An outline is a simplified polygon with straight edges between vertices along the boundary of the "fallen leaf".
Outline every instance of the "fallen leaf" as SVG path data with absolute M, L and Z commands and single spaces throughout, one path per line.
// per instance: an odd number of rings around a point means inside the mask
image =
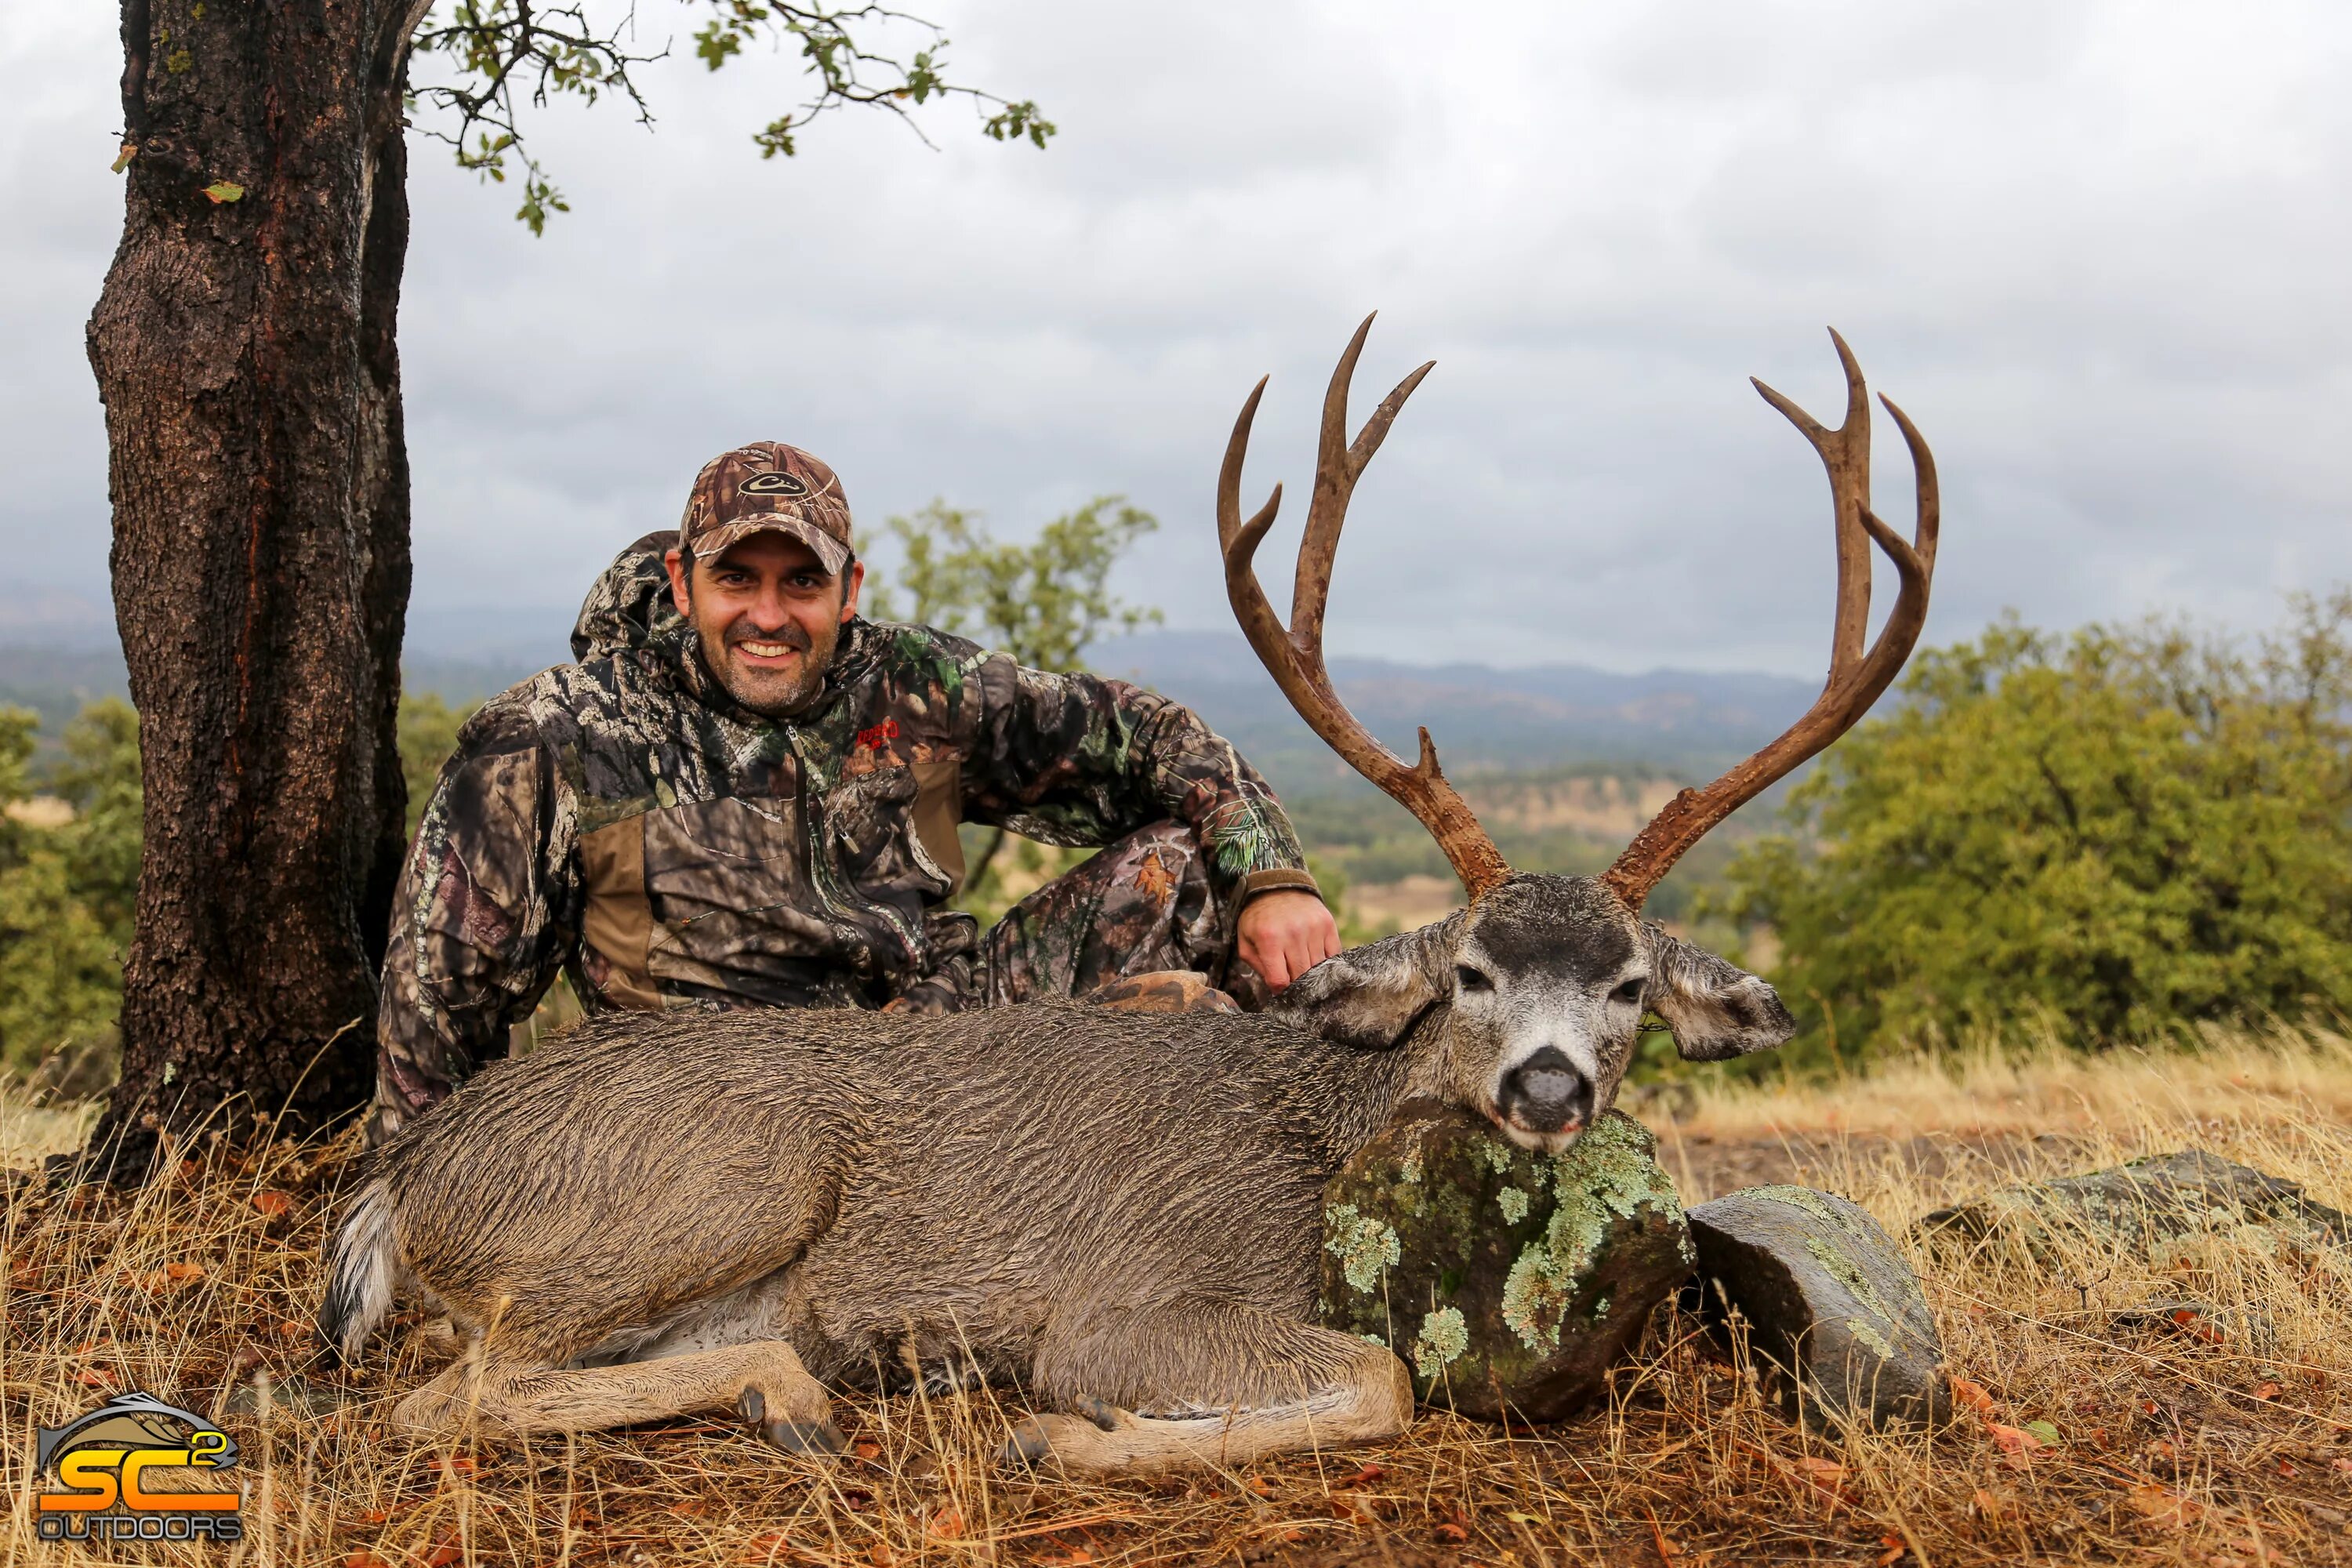
M 459 1563 L 465 1555 L 462 1539 L 455 1528 L 445 1528 L 421 1560 L 425 1568 L 448 1568 L 449 1564 Z
M 738 1562 L 764 1563 L 773 1561 L 779 1553 L 788 1550 L 787 1538 L 782 1531 L 772 1531 L 751 1538 L 736 1554 Z M 887 1552 L 887 1546 L 877 1546 L 877 1552 Z M 877 1563 L 887 1562 L 886 1558 L 876 1558 Z
M 1505 1517 L 1509 1521 L 1529 1526 L 1540 1525 L 1548 1522 L 1541 1518 L 1521 1511 L 1513 1510 L 1506 1512 Z
M 1350 1479 L 1349 1484 L 1357 1486 L 1368 1485 L 1381 1479 L 1387 1473 L 1384 1468 L 1375 1463 L 1365 1462 Z
M 1991 1397 L 1981 1386 L 1969 1379 L 1955 1374 L 1949 1379 L 1952 1396 L 1955 1403 L 1989 1418 L 1993 1414 L 1995 1406 Z
M 878 1460 L 881 1451 L 879 1445 L 870 1440 L 860 1440 L 853 1445 L 852 1451 L 856 1458 L 867 1461 Z
M 390 1568 L 390 1564 L 372 1552 L 362 1549 L 349 1553 L 343 1561 L 343 1568 Z
M 1654 1545 L 1663 1564 L 1670 1568 L 1681 1552 L 1666 1536 L 1654 1511 L 1644 1505 L 1644 1509 L 1652 1532 Z
M 950 1504 L 927 1520 L 926 1531 L 938 1539 L 950 1541 L 961 1539 L 965 1533 L 965 1519 L 959 1506 Z
M 446 1474 L 473 1474 L 478 1467 L 476 1459 L 469 1456 L 452 1456 L 433 1458 L 430 1462 L 432 1468 Z
M 1997 1520 L 2005 1516 L 2008 1510 L 2002 1500 L 1987 1490 L 1979 1489 L 1973 1492 L 1972 1504 L 1979 1516 L 1987 1520 Z
M 2054 1425 L 2045 1420 L 2036 1420 L 2024 1423 L 2023 1430 L 2032 1434 L 2039 1440 L 2042 1446 L 2053 1447 L 2063 1446 L 2063 1438 Z
M 1847 1500 L 1844 1489 L 1847 1474 L 1846 1467 L 1835 1462 L 1815 1457 L 1807 1456 L 1798 1458 L 1797 1464 L 1809 1485 L 1822 1494 L 1832 1503 Z
M 2044 1440 L 2031 1426 L 2023 1428 L 1990 1421 L 1986 1428 L 1998 1447 L 2005 1453 L 2029 1452 L 2045 1446 Z
M 1437 1523 L 1433 1528 L 1433 1533 L 1439 1541 L 1451 1543 L 1458 1543 L 1466 1541 L 1468 1531 L 1462 1524 L 1447 1521 Z
M 204 188 L 203 193 L 215 205 L 234 203 L 241 199 L 246 193 L 245 187 L 236 183 L 224 180 L 217 181 Z
M 78 1380 L 83 1386 L 93 1388 L 110 1387 L 117 1379 L 111 1369 L 103 1367 L 86 1368 L 79 1373 Z
M 1274 1493 L 1274 1488 L 1262 1475 L 1253 1475 L 1244 1479 L 1242 1484 L 1245 1489 L 1260 1497 L 1271 1497 Z
M 2282 1390 L 2282 1384 L 2273 1381 L 2264 1381 L 2250 1391 L 2250 1397 L 2258 1401 L 2269 1401 L 2274 1399 Z
M 252 1199 L 253 1206 L 265 1216 L 274 1218 L 281 1216 L 289 1212 L 293 1202 L 289 1194 L 274 1189 L 265 1189 L 255 1194 Z
M 201 1263 L 192 1261 L 173 1262 L 165 1267 L 164 1273 L 173 1281 L 184 1283 L 203 1278 L 206 1270 Z
M 2125 1501 L 2137 1512 L 2155 1522 L 2174 1528 L 2185 1528 L 2205 1510 L 2194 1501 L 2169 1489 L 2156 1484 L 2136 1483 L 2126 1487 Z
M 1880 1544 L 1885 1549 L 1876 1559 L 1877 1568 L 1892 1568 L 1910 1549 L 1907 1542 L 1901 1537 L 1890 1534 L 1882 1534 Z

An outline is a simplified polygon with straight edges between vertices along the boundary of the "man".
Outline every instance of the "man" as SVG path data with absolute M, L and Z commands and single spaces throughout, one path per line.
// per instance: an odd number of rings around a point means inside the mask
M 1040 672 L 933 629 L 861 620 L 848 508 L 836 475 L 807 452 L 764 441 L 721 454 L 697 477 L 678 532 L 641 540 L 596 584 L 572 638 L 579 663 L 550 670 L 490 700 L 464 728 L 426 807 L 396 896 L 378 1021 L 379 1082 L 369 1137 L 378 1142 L 495 1055 L 562 971 L 591 1011 L 683 1005 L 875 1007 L 932 1011 L 1088 993 L 1137 973 L 1188 970 L 1236 990 L 1279 989 L 1339 945 L 1287 818 L 1261 777 L 1185 708 L 1118 680 Z M 966 819 L 1103 852 L 1022 901 L 988 932 L 945 904 L 963 869 L 955 825 Z

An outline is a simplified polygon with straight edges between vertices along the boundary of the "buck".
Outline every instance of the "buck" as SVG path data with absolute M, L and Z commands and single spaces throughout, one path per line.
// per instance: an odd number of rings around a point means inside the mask
M 490 1068 L 375 1152 L 331 1247 L 323 1331 L 349 1358 L 404 1290 L 446 1311 L 469 1351 L 396 1406 L 402 1426 L 570 1432 L 730 1407 L 781 1448 L 838 1451 L 826 1388 L 1015 1383 L 1040 1412 L 1012 1433 L 1007 1458 L 1097 1471 L 1224 1462 L 1395 1435 L 1412 1417 L 1410 1382 L 1391 1351 L 1312 1322 L 1324 1184 L 1410 1098 L 1430 1096 L 1483 1116 L 1520 1146 L 1558 1152 L 1613 1101 L 1645 1012 L 1667 1023 L 1683 1057 L 1713 1061 L 1783 1043 L 1793 1024 L 1769 984 L 1640 918 L 1645 894 L 1701 835 L 1858 721 L 1906 660 L 1926 614 L 1937 534 L 1937 479 L 1925 441 L 1890 401 L 1916 471 L 1916 531 L 1908 542 L 1874 515 L 1868 500 L 1870 412 L 1859 366 L 1833 332 L 1849 392 L 1844 424 L 1832 431 L 1758 382 L 1824 459 L 1832 495 L 1838 576 L 1829 676 L 1819 700 L 1789 731 L 1711 784 L 1676 795 L 1600 878 L 1514 874 L 1443 771 L 1425 728 L 1414 765 L 1390 753 L 1339 701 L 1320 653 L 1331 567 L 1352 488 L 1429 364 L 1404 379 L 1349 442 L 1347 395 L 1369 317 L 1329 382 L 1288 627 L 1278 622 L 1252 569 L 1282 494 L 1243 521 L 1238 484 L 1263 379 L 1242 407 L 1219 474 L 1216 510 L 1230 600 L 1254 648 L 1314 731 L 1432 832 L 1466 888 L 1468 906 L 1429 926 L 1343 952 L 1306 973 L 1266 1010 L 1150 1013 L 1083 1003 L 1038 1004 L 933 1017 L 850 1012 L 619 1015 L 587 1022 L 530 1055 Z M 1895 605 L 1866 647 L 1874 540 L 1899 576 Z

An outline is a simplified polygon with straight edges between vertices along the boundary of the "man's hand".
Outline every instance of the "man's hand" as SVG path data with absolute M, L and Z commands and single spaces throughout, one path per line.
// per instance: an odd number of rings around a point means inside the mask
M 1262 892 L 1244 904 L 1237 921 L 1238 953 L 1263 977 L 1272 990 L 1278 993 L 1310 967 L 1341 951 L 1335 918 L 1317 894 L 1299 888 Z

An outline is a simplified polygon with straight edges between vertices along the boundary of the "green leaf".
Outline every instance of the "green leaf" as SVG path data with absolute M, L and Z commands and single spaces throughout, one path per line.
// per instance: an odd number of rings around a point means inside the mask
M 235 203 L 242 199 L 247 190 L 242 184 L 221 179 L 204 188 L 203 194 L 216 205 Z
M 2064 1441 L 2056 1426 L 2047 1420 L 2036 1420 L 2024 1423 L 2021 1429 L 2033 1435 L 2048 1447 L 2062 1447 Z

